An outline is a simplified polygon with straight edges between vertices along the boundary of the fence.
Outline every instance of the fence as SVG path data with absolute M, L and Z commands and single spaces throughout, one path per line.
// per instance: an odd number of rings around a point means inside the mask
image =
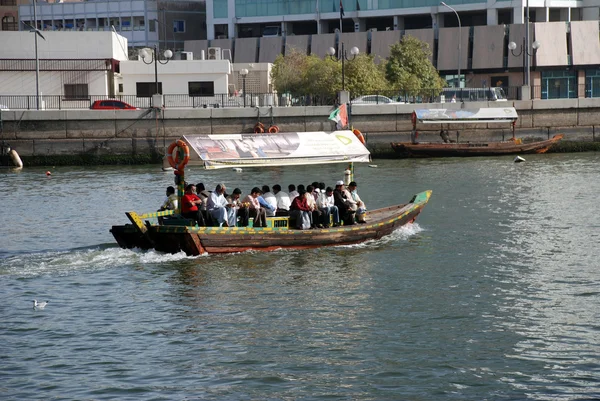
M 298 95 L 270 93 L 249 93 L 245 95 L 231 96 L 227 94 L 216 94 L 209 96 L 190 96 L 186 94 L 169 94 L 163 96 L 165 108 L 221 108 L 262 107 L 325 106 L 332 106 L 338 103 L 338 98 L 329 94 L 318 94 Z M 404 91 L 390 90 L 372 91 L 368 93 L 351 93 L 351 103 L 375 104 L 398 103 L 438 103 L 443 100 L 448 103 L 455 94 L 458 101 L 488 101 L 493 100 L 484 88 L 442 89 L 421 90 L 418 94 L 412 94 Z M 41 95 L 39 109 L 52 110 L 66 110 L 89 109 L 96 100 L 118 99 L 140 109 L 152 108 L 152 97 L 132 95 L 119 95 L 111 97 L 104 95 L 93 95 L 82 98 L 74 99 L 66 98 L 62 95 Z M 531 99 L 553 99 L 587 97 L 600 97 L 600 90 L 585 83 L 562 91 L 550 91 L 540 86 L 531 86 Z M 36 95 L 0 95 L 0 110 L 33 110 L 37 109 Z M 503 88 L 507 101 L 522 99 L 520 86 Z

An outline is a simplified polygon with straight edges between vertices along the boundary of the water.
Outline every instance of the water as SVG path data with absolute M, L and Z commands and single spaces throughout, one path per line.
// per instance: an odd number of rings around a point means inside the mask
M 26 169 L 18 174 L 0 170 L 0 192 L 4 208 L 0 252 L 0 395 L 6 400 L 181 400 L 403 400 L 579 400 L 600 398 L 600 275 L 598 271 L 600 223 L 597 207 L 599 154 L 528 155 L 526 164 L 514 164 L 511 157 L 426 160 L 375 160 L 379 168 L 357 167 L 358 190 L 369 208 L 404 202 L 417 192 L 432 188 L 433 197 L 415 224 L 379 241 L 359 245 L 311 250 L 192 257 L 117 249 L 108 231 L 110 225 L 126 223 L 125 210 L 156 211 L 173 176 L 154 167 L 51 168 L 52 177 L 44 176 L 45 169 Z M 343 175 L 343 165 L 306 168 L 209 172 L 195 169 L 187 173 L 191 180 L 212 186 L 219 181 L 247 192 L 253 185 L 323 182 L 331 184 Z M 51 301 L 44 310 L 32 310 L 32 299 Z

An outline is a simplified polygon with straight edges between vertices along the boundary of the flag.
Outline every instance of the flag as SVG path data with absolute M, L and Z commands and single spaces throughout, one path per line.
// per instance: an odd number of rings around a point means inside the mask
M 343 7 L 342 0 L 340 0 L 340 19 L 344 17 L 345 13 L 344 15 L 344 9 Z
M 331 113 L 328 119 L 336 122 L 336 129 L 341 129 L 348 125 L 348 116 L 347 111 L 346 104 L 344 103 Z

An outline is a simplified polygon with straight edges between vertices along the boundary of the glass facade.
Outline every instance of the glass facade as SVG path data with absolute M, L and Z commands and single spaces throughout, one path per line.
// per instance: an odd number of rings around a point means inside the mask
M 585 97 L 591 98 L 592 97 L 600 97 L 600 69 L 593 69 L 591 70 L 586 70 L 586 76 L 585 80 L 586 84 L 586 89 Z
M 554 99 L 577 98 L 577 76 L 576 72 L 566 71 L 541 71 L 542 79 L 542 88 L 541 99 Z
M 213 0 L 213 18 L 227 18 L 228 16 L 228 0 Z
M 318 10 L 321 13 L 339 12 L 340 0 L 235 0 L 236 17 L 245 17 L 268 16 L 285 15 L 308 14 L 314 13 Z M 439 6 L 440 0 L 379 0 L 377 3 L 369 0 L 342 0 L 343 7 L 345 12 L 394 9 L 405 8 L 426 7 Z M 476 4 L 486 4 L 486 0 L 446 0 L 447 5 Z M 217 3 L 225 3 L 225 8 L 227 1 L 220 0 L 214 0 L 215 17 L 217 17 Z

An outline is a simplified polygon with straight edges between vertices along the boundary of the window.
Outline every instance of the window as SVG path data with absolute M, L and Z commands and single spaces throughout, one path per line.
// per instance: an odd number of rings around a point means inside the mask
M 18 25 L 15 19 L 15 17 L 11 16 L 4 16 L 2 19 L 2 25 L 1 29 L 4 31 L 17 31 L 18 29 Z
M 585 98 L 586 97 L 590 98 L 595 97 L 600 97 L 600 69 L 593 69 L 591 70 L 586 70 Z
M 0 6 L 13 6 L 17 5 L 16 0 L 0 0 Z
M 120 83 L 118 85 L 118 91 L 119 93 L 123 93 L 124 88 L 124 84 Z
M 198 82 L 188 82 L 188 90 L 189 96 L 214 96 L 214 82 L 210 81 L 202 81 Z
M 556 70 L 558 71 L 542 71 L 542 88 L 541 99 L 577 98 L 577 77 L 575 72 Z
M 155 87 L 155 82 L 136 82 L 136 97 L 152 97 L 152 95 L 157 93 L 162 94 L 162 82 L 158 82 L 158 91 Z
M 185 21 L 181 20 L 174 20 L 173 23 L 173 32 L 177 32 L 181 33 L 185 32 Z
M 88 84 L 64 84 L 64 100 L 88 100 Z
M 155 20 L 151 19 L 150 21 L 149 19 L 149 24 L 148 26 L 149 32 L 155 32 L 156 30 L 156 24 Z

